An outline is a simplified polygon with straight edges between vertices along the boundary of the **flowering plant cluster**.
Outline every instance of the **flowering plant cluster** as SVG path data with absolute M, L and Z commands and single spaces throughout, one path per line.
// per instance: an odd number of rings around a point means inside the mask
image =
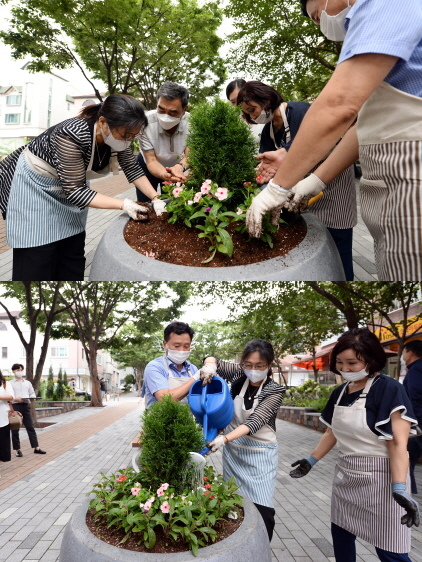
M 227 230 L 228 224 L 235 223 L 234 230 L 246 233 L 246 227 L 245 223 L 246 213 L 254 198 L 260 191 L 256 183 L 245 182 L 241 189 L 236 190 L 236 197 L 233 190 L 221 186 L 207 178 L 202 184 L 198 192 L 192 187 L 178 183 L 164 182 L 162 199 L 170 199 L 166 206 L 170 217 L 169 223 L 183 222 L 189 228 L 194 227 L 202 231 L 197 235 L 201 238 L 208 238 L 211 244 L 209 248 L 210 257 L 202 263 L 211 262 L 217 251 L 232 256 L 234 248 L 231 236 Z M 270 223 L 269 216 L 265 216 L 263 223 L 263 231 L 261 240 L 273 247 L 272 235 L 278 228 Z
M 215 541 L 219 524 L 222 520 L 239 518 L 242 499 L 236 492 L 238 488 L 233 479 L 224 483 L 221 473 L 217 475 L 212 467 L 205 467 L 203 485 L 192 489 L 185 489 L 182 493 L 178 493 L 167 483 L 162 483 L 157 490 L 140 483 L 138 474 L 131 467 L 108 476 L 101 472 L 102 480 L 95 484 L 92 492 L 95 496 L 90 503 L 90 509 L 95 510 L 94 519 L 103 524 L 123 530 L 125 535 L 121 543 L 133 538 L 148 549 L 155 548 L 157 530 L 161 528 L 164 535 L 166 544 L 172 542 L 184 542 L 196 556 L 199 548 Z

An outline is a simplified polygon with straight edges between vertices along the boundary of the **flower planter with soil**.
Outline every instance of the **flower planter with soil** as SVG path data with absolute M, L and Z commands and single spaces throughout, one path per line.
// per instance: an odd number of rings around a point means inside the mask
M 200 281 L 285 280 L 289 281 L 310 280 L 326 280 L 337 281 L 345 279 L 341 261 L 335 244 L 325 227 L 316 216 L 309 212 L 304 214 L 295 225 L 278 230 L 273 250 L 259 240 L 253 240 L 240 247 L 239 237 L 234 237 L 235 250 L 232 258 L 223 254 L 218 254 L 213 261 L 207 264 L 198 265 L 207 255 L 208 243 L 202 239 L 197 238 L 197 233 L 183 225 L 168 224 L 165 220 L 155 218 L 147 223 L 136 223 L 123 214 L 113 221 L 103 236 L 96 251 L 90 272 L 90 280 L 99 281 L 152 281 L 175 280 Z M 158 254 L 154 260 L 140 252 L 152 252 Z M 248 265 L 237 261 L 245 257 L 249 259 Z M 138 231 L 145 234 L 144 242 L 138 238 Z M 140 251 L 133 249 L 126 240 L 139 247 Z M 297 244 L 295 248 L 292 242 L 292 238 Z M 167 250 L 163 250 L 165 240 Z M 175 256 L 179 250 L 181 255 Z M 200 250 L 196 249 L 199 242 Z

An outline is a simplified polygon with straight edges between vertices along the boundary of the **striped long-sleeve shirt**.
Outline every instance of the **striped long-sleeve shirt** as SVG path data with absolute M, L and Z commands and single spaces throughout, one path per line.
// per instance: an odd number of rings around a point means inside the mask
M 275 432 L 275 421 L 278 410 L 282 402 L 283 395 L 285 391 L 285 387 L 278 384 L 268 377 L 258 398 L 258 403 L 254 411 L 243 424 L 249 428 L 251 436 L 265 425 L 269 425 Z M 246 377 L 240 365 L 217 359 L 217 375 L 227 381 L 232 383 L 231 388 L 231 394 L 233 399 L 239 394 L 246 379 Z
M 88 167 L 94 145 L 94 121 L 76 117 L 64 121 L 48 129 L 29 143 L 27 147 L 30 152 L 43 160 L 57 171 L 58 178 L 69 201 L 81 209 L 86 208 L 95 196 L 96 192 L 90 189 L 86 180 L 86 171 Z M 0 209 L 4 215 L 6 211 L 12 182 L 18 160 L 25 147 L 20 147 L 0 162 Z M 133 182 L 145 174 L 129 147 L 125 150 L 117 153 L 119 163 L 129 182 Z M 102 163 L 103 167 L 107 165 L 110 155 L 106 155 Z

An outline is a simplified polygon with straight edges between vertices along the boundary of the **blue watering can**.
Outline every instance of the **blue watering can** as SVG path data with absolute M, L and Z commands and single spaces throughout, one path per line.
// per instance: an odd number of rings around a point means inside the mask
M 204 437 L 207 443 L 213 440 L 217 435 L 219 430 L 224 428 L 231 422 L 234 415 L 234 403 L 232 399 L 228 385 L 221 377 L 214 376 L 211 382 L 203 387 L 200 380 L 193 384 L 189 392 L 188 401 L 192 412 L 197 422 L 202 425 Z M 206 454 L 210 449 L 206 447 L 199 453 Z

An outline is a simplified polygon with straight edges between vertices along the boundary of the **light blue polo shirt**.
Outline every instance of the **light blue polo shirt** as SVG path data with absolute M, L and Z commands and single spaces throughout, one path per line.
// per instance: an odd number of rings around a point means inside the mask
M 367 53 L 375 53 L 396 56 L 400 59 L 384 80 L 397 89 L 415 96 L 422 97 L 422 0 L 357 0 L 347 15 L 346 26 L 347 32 L 340 55 L 338 64 L 354 56 Z
M 144 382 L 143 391 L 145 392 L 146 402 L 146 409 L 154 403 L 158 401 L 153 394 L 159 390 L 168 389 L 169 385 L 168 381 L 169 375 L 168 371 L 163 361 L 163 355 L 147 363 L 144 374 Z M 166 357 L 168 365 L 173 377 L 189 377 L 188 369 L 193 376 L 198 371 L 197 367 L 188 361 L 185 361 L 181 370 L 177 368 L 176 364 Z

